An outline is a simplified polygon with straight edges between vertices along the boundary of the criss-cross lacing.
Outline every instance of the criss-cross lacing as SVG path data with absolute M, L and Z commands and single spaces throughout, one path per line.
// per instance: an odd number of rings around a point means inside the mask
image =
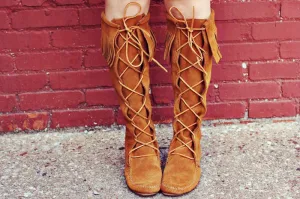
M 202 80 L 197 83 L 193 85 L 189 85 L 181 75 L 185 71 L 191 68 L 195 68 L 201 72 L 205 75 L 207 74 L 202 64 L 204 59 L 203 54 L 206 53 L 204 49 L 196 43 L 195 38 L 201 35 L 203 31 L 207 30 L 203 27 L 194 27 L 194 6 L 193 9 L 193 17 L 191 20 L 191 25 L 189 26 L 188 22 L 180 10 L 175 7 L 170 7 L 169 12 L 170 16 L 181 24 L 185 24 L 183 26 L 178 25 L 176 26 L 183 35 L 187 38 L 187 42 L 184 43 L 175 50 L 180 54 L 178 58 L 182 58 L 190 65 L 185 68 L 181 70 L 178 64 L 179 68 L 176 81 L 178 84 L 180 81 L 188 88 L 181 91 L 178 96 L 180 102 L 184 103 L 187 108 L 174 116 L 176 122 L 177 122 L 183 127 L 174 134 L 174 138 L 181 143 L 181 145 L 169 151 L 169 154 L 178 155 L 193 160 L 196 154 L 193 148 L 189 146 L 193 141 L 193 139 L 187 142 L 183 141 L 179 136 L 184 131 L 188 131 L 194 139 L 195 135 L 193 131 L 198 124 L 198 121 L 202 119 L 193 109 L 202 103 L 203 99 L 202 93 L 197 92 L 194 88 L 204 83 Z M 189 125 L 184 124 L 184 122 L 180 120 L 180 116 L 189 111 L 192 112 L 199 120 Z M 184 93 L 189 92 L 187 91 L 191 91 L 197 95 L 200 99 L 198 103 L 191 105 L 188 104 L 186 100 L 182 97 Z M 186 46 L 189 46 L 190 50 L 194 54 L 196 58 L 196 62 L 190 61 L 187 57 L 180 53 L 181 49 Z M 188 148 L 194 156 L 192 157 L 176 152 L 183 147 Z M 181 15 L 180 19 L 176 18 L 172 13 L 173 8 Z
M 118 49 L 116 54 L 120 54 L 120 51 L 125 48 L 125 59 L 119 56 L 115 58 L 117 58 L 126 65 L 126 67 L 121 74 L 118 74 L 119 83 L 122 87 L 131 92 L 126 96 L 124 96 L 125 101 L 125 105 L 135 114 L 131 117 L 127 114 L 128 117 L 133 127 L 141 132 L 138 133 L 134 133 L 135 142 L 136 142 L 135 146 L 129 151 L 129 155 L 130 154 L 139 149 L 143 147 L 150 147 L 156 151 L 160 150 L 152 144 L 157 140 L 153 133 L 149 133 L 145 131 L 149 127 L 152 132 L 155 130 L 151 128 L 151 120 L 150 116 L 144 116 L 140 113 L 144 108 L 147 109 L 146 104 L 146 100 L 145 93 L 136 91 L 140 84 L 144 89 L 144 85 L 142 83 L 144 77 L 143 75 L 144 73 L 143 64 L 145 60 L 145 55 L 148 59 L 148 61 L 154 61 L 158 65 L 164 70 L 167 71 L 158 61 L 153 58 L 153 52 L 148 52 L 144 49 L 140 40 L 137 35 L 137 31 L 141 32 L 145 38 L 152 38 L 151 33 L 145 30 L 141 27 L 137 25 L 128 26 L 126 22 L 130 19 L 134 18 L 140 14 L 141 10 L 141 5 L 135 2 L 132 2 L 127 4 L 124 11 L 123 24 L 124 28 L 118 30 L 115 39 L 115 45 Z M 125 84 L 127 83 L 122 81 L 122 78 L 129 69 L 131 69 L 139 74 L 140 78 L 136 85 L 132 88 L 131 88 Z M 143 98 L 143 102 L 140 108 L 137 110 L 130 106 L 128 99 L 134 94 L 144 97 Z M 127 8 L 131 5 L 136 5 L 140 8 L 137 14 L 133 16 L 126 17 Z M 143 128 L 137 125 L 134 120 L 137 116 L 147 121 L 147 123 Z M 138 53 L 131 60 L 129 57 L 129 48 L 133 48 L 137 49 Z M 151 141 L 147 142 L 144 142 L 138 138 L 143 134 L 151 137 Z M 152 156 L 157 154 L 146 154 L 144 155 L 133 155 L 130 157 L 136 158 Z M 118 46 L 117 40 L 120 36 L 124 41 L 123 45 Z M 135 63 L 138 58 L 141 60 Z

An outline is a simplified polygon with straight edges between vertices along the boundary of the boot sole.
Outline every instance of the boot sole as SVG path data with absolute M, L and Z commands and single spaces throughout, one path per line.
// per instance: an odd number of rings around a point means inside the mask
M 174 194 L 163 192 L 162 193 L 163 195 L 172 197 L 176 197 L 186 195 L 195 190 L 197 187 L 199 183 L 199 181 L 196 186 L 191 190 L 187 192 L 179 194 Z
M 192 191 L 193 191 L 192 189 L 191 191 L 186 193 L 180 194 L 171 194 L 162 192 L 163 195 L 171 197 L 179 197 L 187 194 L 191 192 Z
M 177 197 L 181 196 L 186 195 L 193 191 L 195 188 L 190 191 L 185 193 L 179 194 L 173 194 L 162 192 L 163 195 L 173 197 Z
M 173 197 L 177 197 L 185 195 L 191 192 L 192 191 L 193 191 L 192 189 L 191 191 L 186 193 L 180 194 L 174 194 L 166 193 L 162 192 L 163 195 Z
M 140 196 L 146 197 L 153 196 L 157 194 L 157 192 L 155 193 L 146 193 L 148 194 L 144 193 L 141 193 L 133 191 L 134 193 Z

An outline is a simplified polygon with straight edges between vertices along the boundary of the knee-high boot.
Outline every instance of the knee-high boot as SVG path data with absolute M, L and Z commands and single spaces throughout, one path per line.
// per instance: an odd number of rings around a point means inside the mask
M 172 80 L 175 98 L 174 105 L 174 114 L 175 116 L 173 126 L 174 134 L 170 146 L 166 166 L 163 174 L 163 178 L 161 188 L 162 192 L 167 195 L 180 195 L 188 192 L 195 188 L 199 181 L 201 173 L 200 165 L 201 153 L 200 138 L 201 140 L 201 121 L 206 112 L 206 95 L 211 77 L 212 62 L 213 56 L 217 63 L 221 59 L 221 55 L 219 49 L 216 38 L 217 31 L 214 19 L 214 11 L 212 10 L 208 19 L 185 19 L 183 15 L 179 20 L 172 13 L 175 11 L 181 13 L 177 8 L 173 7 L 169 11 L 167 17 L 167 33 L 165 54 L 165 58 L 169 58 L 172 66 Z
M 102 21 L 101 25 L 102 31 L 102 52 L 110 67 L 110 72 L 113 85 L 118 95 L 121 110 L 126 121 L 125 150 L 125 176 L 128 187 L 133 191 L 141 195 L 152 195 L 158 192 L 160 189 L 162 173 L 160 163 L 160 156 L 153 123 L 151 117 L 152 111 L 151 102 L 149 96 L 149 87 L 150 83 L 149 74 L 149 61 L 157 61 L 153 58 L 155 46 L 155 39 L 151 31 L 148 22 L 151 15 L 137 14 L 136 16 L 126 17 L 109 21 L 106 18 L 104 13 L 102 13 Z M 129 3 L 125 9 L 125 15 L 128 6 L 132 5 L 139 6 L 137 3 Z

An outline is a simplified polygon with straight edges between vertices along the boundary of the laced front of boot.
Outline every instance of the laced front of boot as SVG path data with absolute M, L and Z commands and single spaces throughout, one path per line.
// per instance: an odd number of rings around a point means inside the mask
M 204 98 L 203 96 L 207 89 L 204 79 L 207 74 L 203 66 L 204 62 L 204 54 L 207 53 L 201 45 L 200 47 L 199 41 L 196 41 L 197 36 L 202 38 L 205 33 L 205 27 L 194 27 L 194 16 L 190 21 L 190 25 L 188 22 L 179 10 L 175 7 L 171 7 L 169 11 L 170 16 L 183 25 L 181 26 L 177 26 L 177 28 L 185 38 L 186 42 L 180 43 L 179 47 L 175 49 L 178 53 L 178 60 L 182 59 L 188 64 L 183 68 L 181 68 L 178 63 L 178 68 L 176 76 L 176 87 L 180 88 L 177 97 L 176 103 L 180 104 L 184 104 L 185 109 L 181 109 L 177 114 L 175 110 L 175 126 L 180 126 L 174 135 L 174 139 L 175 139 L 182 144 L 173 149 L 169 151 L 169 155 L 179 155 L 189 159 L 194 160 L 196 156 L 196 153 L 192 146 L 193 146 L 193 140 L 195 140 L 195 135 L 194 131 L 198 125 L 200 125 L 202 118 L 206 111 L 206 106 L 203 106 L 203 102 Z M 203 78 L 199 77 L 199 81 L 193 84 L 188 83 L 186 79 L 181 74 L 190 69 L 194 68 L 202 74 Z M 187 100 L 189 100 L 183 96 L 186 92 L 191 92 L 199 98 L 194 104 L 189 104 Z M 197 119 L 192 123 L 188 125 L 183 121 L 184 115 L 189 112 L 194 115 Z M 193 60 L 189 59 L 184 53 L 181 53 L 181 49 L 188 47 L 193 55 Z M 192 138 L 187 142 L 181 139 L 179 135 L 182 135 L 185 131 L 189 133 Z M 190 156 L 176 151 L 183 147 L 188 148 L 193 156 Z M 181 16 L 180 20 L 174 16 L 172 10 L 175 9 Z M 199 113 L 199 111 L 196 113 L 194 109 L 202 105 L 204 111 Z M 199 86 L 203 84 L 203 89 L 199 92 L 194 89 Z M 185 84 L 183 86 L 178 84 Z M 194 14 L 194 8 L 193 10 L 193 16 Z
M 164 171 L 161 189 L 164 194 L 169 195 L 180 195 L 190 191 L 196 187 L 199 181 L 201 174 L 200 162 L 201 156 L 201 147 L 200 143 L 201 137 L 201 127 L 202 119 L 206 112 L 206 96 L 210 81 L 212 65 L 212 56 L 217 63 L 221 57 L 216 39 L 217 32 L 214 20 L 214 12 L 212 11 L 208 19 L 194 19 L 194 8 L 192 19 L 186 19 L 182 13 L 175 7 L 170 7 L 167 17 L 167 34 L 165 52 L 165 59 L 169 58 L 172 68 L 172 80 L 174 92 L 174 120 L 173 124 L 174 134 L 169 149 L 167 162 Z M 178 17 L 174 16 L 176 11 Z
M 166 69 L 154 59 L 154 51 L 156 43 L 154 36 L 149 25 L 150 14 L 140 14 L 141 10 L 140 4 L 133 2 L 125 6 L 123 18 L 108 21 L 103 12 L 102 15 L 101 27 L 102 33 L 101 37 L 102 39 L 101 45 L 103 55 L 110 67 L 110 73 L 112 78 L 112 82 L 118 96 L 120 104 L 120 109 L 124 117 L 126 123 L 125 144 L 125 176 L 128 187 L 135 192 L 141 195 L 152 195 L 158 192 L 160 188 L 162 172 L 160 162 L 159 150 L 153 122 L 151 118 L 152 112 L 151 102 L 149 94 L 150 87 L 149 66 L 149 62 L 153 61 L 166 71 Z M 129 6 L 137 6 L 139 10 L 137 14 L 133 16 L 127 16 L 127 10 Z
M 151 114 L 140 113 L 143 111 L 149 113 L 150 111 L 146 105 L 148 103 L 149 98 L 145 96 L 149 93 L 146 93 L 149 89 L 143 84 L 145 76 L 145 70 L 144 63 L 147 62 L 153 61 L 164 70 L 167 70 L 153 57 L 154 55 L 155 40 L 151 31 L 147 30 L 140 26 L 139 21 L 137 24 L 129 25 L 128 21 L 137 17 L 141 11 L 141 5 L 135 2 L 131 2 L 125 7 L 124 16 L 122 19 L 122 24 L 117 26 L 117 30 L 109 37 L 113 37 L 113 42 L 106 38 L 102 39 L 102 52 L 108 63 L 111 67 L 115 65 L 121 65 L 116 63 L 122 62 L 125 67 L 121 69 L 119 68 L 115 69 L 117 75 L 118 83 L 122 86 L 121 90 L 126 90 L 126 92 L 120 92 L 119 94 L 123 101 L 126 107 L 123 113 L 124 113 L 125 119 L 128 120 L 135 129 L 134 138 L 136 143 L 129 153 L 130 154 L 144 147 L 149 147 L 156 151 L 160 150 L 152 144 L 157 141 L 156 140 L 153 127 L 151 124 Z M 130 71 L 139 74 L 139 80 L 135 82 L 134 86 L 127 85 L 129 81 L 124 81 L 123 78 Z M 138 6 L 140 11 L 135 15 L 126 17 L 126 14 L 128 7 L 133 5 Z M 129 102 L 131 97 L 136 97 L 136 95 L 141 96 L 143 101 L 140 107 L 134 107 L 132 103 Z M 146 135 L 150 137 L 150 141 L 146 142 L 138 138 L 142 135 Z M 156 155 L 152 153 L 153 154 L 134 155 L 130 156 L 133 158 L 148 157 L 146 156 Z M 137 123 L 138 120 L 143 120 L 147 122 L 142 126 Z M 132 48 L 135 52 L 133 57 L 132 55 Z M 142 40 L 147 41 L 143 44 Z

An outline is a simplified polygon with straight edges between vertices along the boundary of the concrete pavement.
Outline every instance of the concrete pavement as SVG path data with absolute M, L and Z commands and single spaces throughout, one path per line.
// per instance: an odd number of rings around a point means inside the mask
M 96 127 L 92 129 L 79 128 L 45 132 L 5 134 L 0 136 L 0 199 L 29 198 L 45 199 L 50 198 L 66 199 L 105 198 L 140 198 L 128 190 L 123 175 L 124 155 L 124 127 L 118 127 L 107 128 L 101 127 Z M 258 199 L 279 198 L 300 199 L 300 121 L 295 122 L 271 123 L 266 122 L 237 125 L 226 125 L 214 127 L 204 127 L 202 143 L 203 149 L 203 157 L 201 163 L 203 172 L 200 184 L 194 191 L 180 198 L 232 199 Z M 157 130 L 163 161 L 166 157 L 168 144 L 173 132 L 169 125 L 158 125 Z M 164 198 L 163 194 L 159 193 L 152 198 Z

